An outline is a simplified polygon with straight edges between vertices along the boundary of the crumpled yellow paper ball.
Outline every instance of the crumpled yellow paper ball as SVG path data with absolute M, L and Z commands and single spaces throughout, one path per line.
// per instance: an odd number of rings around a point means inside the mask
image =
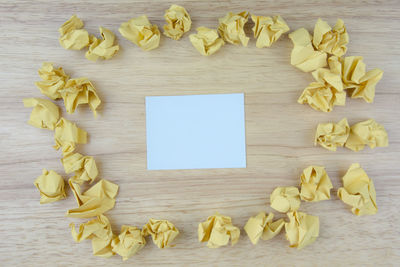
M 94 36 L 90 36 L 90 41 L 89 48 L 85 55 L 86 58 L 90 60 L 95 61 L 100 58 L 106 60 L 110 59 L 111 58 L 117 53 L 119 49 L 119 45 L 115 43 L 115 37 L 114 33 L 107 29 L 103 27 L 100 27 L 99 29 L 101 36 L 103 40 L 99 40 Z
M 264 240 L 268 240 L 273 238 L 280 232 L 284 225 L 284 221 L 285 220 L 281 219 L 273 221 L 274 214 L 269 212 L 268 217 L 265 212 L 261 212 L 255 216 L 249 218 L 244 228 L 251 242 L 255 245 L 257 244 L 260 238 Z
M 300 199 L 300 195 L 299 191 L 297 187 L 291 187 L 293 186 L 289 187 L 278 187 L 274 189 L 270 196 L 270 206 L 274 209 L 280 212 L 285 213 L 291 211 L 295 211 L 299 209 L 301 203 Z
M 48 171 L 45 169 L 43 169 L 42 174 L 34 181 L 34 185 L 36 186 L 40 193 L 41 198 L 40 199 L 40 204 L 44 204 L 54 202 L 66 198 L 65 188 L 65 184 L 63 178 L 53 170 Z
M 324 167 L 320 166 L 309 166 L 303 170 L 301 177 L 301 187 L 300 196 L 302 200 L 310 202 L 315 202 L 330 199 L 330 191 L 333 187 L 330 179 Z
M 189 38 L 192 44 L 202 55 L 207 56 L 211 55 L 218 51 L 225 43 L 219 36 L 216 30 L 207 28 L 205 27 L 200 27 L 195 30 L 197 30 L 197 34 L 190 34 Z
M 351 56 L 343 58 L 332 57 L 328 60 L 332 63 L 329 64 L 335 64 L 340 71 L 345 89 L 349 92 L 352 98 L 363 98 L 367 103 L 371 103 L 374 101 L 375 93 L 375 89 L 377 84 L 381 79 L 383 75 L 383 71 L 377 68 L 366 72 L 366 66 L 363 61 L 363 57 L 359 56 Z
M 146 241 L 140 229 L 134 226 L 122 225 L 121 229 L 121 233 L 113 239 L 111 244 L 113 252 L 123 257 L 124 261 L 128 259 L 142 249 L 146 245 Z
M 96 216 L 100 215 L 113 208 L 115 204 L 115 199 L 118 193 L 119 186 L 118 185 L 104 179 L 101 180 L 83 193 L 81 193 L 81 189 L 79 184 L 75 183 L 69 178 L 69 184 L 72 191 L 79 207 L 67 211 L 66 215 L 70 217 L 81 218 L 87 218 Z
M 55 144 L 53 147 L 57 150 L 61 148 L 63 153 L 75 151 L 76 144 L 87 144 L 87 132 L 77 127 L 76 124 L 62 117 L 55 126 L 55 130 L 54 134 Z
M 240 236 L 240 229 L 232 224 L 232 221 L 230 217 L 221 215 L 217 212 L 213 216 L 209 216 L 206 221 L 199 224 L 198 229 L 198 238 L 199 242 L 207 242 L 207 247 L 212 248 L 218 248 L 227 245 L 229 242 L 229 238 L 231 241 L 231 246 L 235 245 L 238 241 Z
M 65 84 L 69 77 L 65 74 L 64 70 L 60 67 L 58 68 L 54 68 L 53 64 L 49 62 L 44 62 L 41 69 L 38 70 L 38 74 L 43 81 L 35 82 L 36 87 L 41 91 L 41 93 L 54 100 L 62 97 L 59 92 L 63 87 L 64 89 Z
M 291 40 L 293 44 L 293 48 L 291 52 L 291 64 L 297 68 L 305 72 L 310 72 L 323 67 L 327 66 L 327 53 L 315 50 L 312 44 L 312 38 L 308 31 L 304 28 L 301 28 L 293 32 L 288 35 Z
M 272 17 L 266 16 L 260 16 L 252 15 L 251 18 L 255 25 L 252 29 L 254 33 L 254 37 L 257 38 L 256 45 L 257 48 L 269 47 L 275 42 L 279 39 L 282 34 L 287 32 L 291 29 L 280 15 Z
M 78 105 L 83 104 L 88 104 L 94 115 L 96 116 L 97 113 L 96 110 L 101 103 L 101 101 L 97 94 L 96 90 L 93 84 L 85 77 L 70 79 L 66 83 L 64 88 L 60 90 L 60 94 L 64 101 L 64 104 L 67 112 L 71 114 L 74 113 Z
M 327 22 L 319 18 L 316 23 L 314 28 L 313 43 L 314 47 L 319 50 L 340 57 L 346 53 L 347 49 L 346 45 L 347 45 L 349 41 L 349 37 L 344 24 L 343 20 L 338 19 L 334 27 L 332 29 Z
M 108 219 L 105 215 L 100 215 L 96 218 L 85 223 L 80 224 L 78 232 L 76 231 L 74 223 L 70 223 L 71 233 L 73 238 L 75 242 L 81 242 L 82 240 L 89 239 L 92 241 L 92 245 L 93 255 L 108 258 L 115 254 L 112 250 L 111 243 L 114 236 L 111 227 L 110 223 Z
M 65 173 L 70 174 L 68 173 L 75 172 L 75 175 L 70 179 L 75 183 L 81 184 L 85 182 L 91 183 L 95 180 L 98 175 L 98 171 L 97 166 L 93 157 L 91 156 L 84 156 L 78 153 L 74 153 L 70 152 L 71 153 L 65 153 L 61 161 L 64 167 Z
M 305 213 L 301 212 L 294 212 L 287 213 L 289 220 L 289 222 L 286 222 L 285 225 L 286 237 L 290 244 L 290 247 L 297 247 L 299 250 L 310 244 L 314 242 L 319 235 L 319 218 L 316 216 L 309 215 Z
M 345 203 L 352 206 L 352 213 L 358 216 L 365 215 L 371 215 L 376 214 L 378 210 L 376 202 L 376 193 L 374 185 L 372 180 L 368 176 L 358 163 L 353 163 L 350 167 L 342 179 L 343 181 L 343 187 L 338 189 L 338 197 Z
M 63 24 L 59 29 L 60 36 L 59 41 L 62 47 L 66 49 L 79 50 L 89 45 L 89 36 L 88 32 L 84 29 L 82 29 L 84 25 L 82 21 L 74 14 L 70 19 Z
M 337 123 L 322 123 L 318 124 L 315 135 L 314 145 L 320 144 L 319 145 L 327 149 L 332 151 L 336 151 L 337 147 L 343 147 L 347 140 L 350 133 L 350 127 L 346 118 L 344 118 Z
M 371 103 L 374 101 L 376 84 L 380 81 L 383 75 L 383 71 L 379 69 L 374 69 L 369 71 L 360 79 L 360 83 L 358 85 L 353 88 L 347 88 L 351 95 L 351 98 L 363 98 L 367 103 Z
M 182 36 L 182 35 L 190 30 L 192 21 L 188 13 L 184 7 L 178 5 L 172 4 L 169 9 L 165 11 L 164 17 L 167 23 L 163 28 L 164 28 L 164 35 L 171 38 L 175 40 L 179 40 Z
M 123 37 L 124 37 L 141 48 L 145 51 L 149 51 L 158 47 L 160 40 L 160 32 L 156 24 L 151 24 L 146 15 L 144 15 L 137 18 L 133 18 L 127 22 L 122 23 L 119 29 L 119 31 Z
M 25 107 L 33 107 L 28 123 L 33 126 L 39 128 L 45 129 L 54 130 L 55 126 L 59 119 L 60 115 L 58 106 L 46 99 L 34 98 L 24 98 L 23 101 Z
M 364 149 L 365 145 L 367 145 L 371 148 L 380 147 L 386 147 L 389 145 L 387 132 L 383 126 L 372 119 L 368 119 L 370 120 L 363 121 L 355 124 L 351 126 L 349 136 L 345 144 L 345 147 L 350 149 L 354 151 L 359 151 Z
M 298 104 L 309 104 L 311 108 L 319 111 L 328 112 L 332 111 L 335 105 L 344 106 L 346 99 L 346 93 L 343 88 L 343 84 L 339 75 L 326 68 L 320 68 L 311 73 L 316 81 L 309 84 L 309 86 L 305 88 L 298 100 Z
M 177 236 L 179 235 L 179 230 L 174 226 L 175 225 L 167 220 L 150 219 L 148 223 L 143 227 L 142 232 L 145 237 L 149 235 L 151 235 L 154 244 L 158 246 L 160 249 L 163 248 L 173 247 L 172 243 Z
M 244 26 L 248 19 L 249 14 L 246 10 L 240 13 L 236 13 L 228 12 L 224 17 L 219 19 L 219 24 L 218 31 L 224 41 L 236 45 L 242 44 L 243 46 L 247 46 L 249 39 L 246 35 L 244 31 Z

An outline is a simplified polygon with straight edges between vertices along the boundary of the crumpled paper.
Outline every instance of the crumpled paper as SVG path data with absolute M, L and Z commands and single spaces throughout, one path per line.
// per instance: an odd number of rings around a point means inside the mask
M 333 106 L 337 105 L 341 106 L 345 106 L 346 97 L 346 93 L 343 88 L 343 84 L 340 75 L 337 74 L 326 68 L 320 68 L 311 73 L 316 81 L 309 84 L 307 88 L 306 87 L 298 100 L 298 103 L 303 104 L 308 103 L 313 109 L 325 112 L 329 112 L 333 110 Z
M 92 243 L 93 255 L 108 258 L 115 254 L 112 250 L 111 243 L 114 236 L 111 227 L 110 223 L 107 217 L 101 214 L 96 218 L 85 223 L 80 224 L 78 232 L 76 231 L 74 223 L 70 223 L 71 233 L 73 238 L 75 242 L 80 242 L 86 239 L 91 239 Z
M 45 129 L 54 130 L 56 124 L 60 117 L 59 110 L 58 106 L 46 99 L 36 98 L 24 98 L 23 101 L 25 107 L 33 107 L 28 123 L 33 126 L 39 128 Z
M 91 156 L 84 156 L 78 153 L 74 153 L 70 152 L 71 153 L 65 153 L 61 161 L 64 167 L 65 173 L 69 174 L 70 173 L 75 172 L 75 175 L 71 178 L 70 178 L 72 182 L 80 184 L 80 185 L 86 182 L 92 183 L 98 175 L 98 171 L 97 166 L 93 157 Z
M 188 13 L 184 7 L 178 5 L 172 4 L 169 9 L 165 11 L 165 13 L 164 17 L 167 23 L 163 28 L 164 28 L 164 35 L 171 38 L 175 40 L 179 40 L 182 36 L 182 35 L 190 30 L 192 21 Z
M 76 124 L 62 117 L 55 126 L 55 130 L 54 134 L 55 144 L 53 147 L 57 150 L 61 148 L 63 153 L 75 151 L 76 144 L 87 144 L 87 132 L 77 127 Z
M 316 216 L 309 215 L 305 213 L 301 212 L 294 212 L 287 213 L 289 220 L 289 222 L 286 222 L 285 225 L 286 237 L 290 244 L 290 247 L 297 247 L 299 250 L 310 244 L 314 242 L 319 235 L 319 218 Z
M 213 248 L 218 248 L 227 245 L 231 238 L 231 246 L 235 245 L 238 241 L 240 236 L 240 229 L 232 224 L 232 221 L 230 217 L 221 215 L 217 212 L 213 216 L 209 216 L 206 221 L 199 224 L 198 229 L 198 238 L 199 242 L 208 242 L 206 247 Z
M 148 51 L 156 48 L 159 46 L 160 38 L 160 32 L 156 24 L 151 24 L 146 15 L 144 15 L 137 18 L 133 18 L 127 22 L 121 24 L 119 31 L 121 35 L 135 44 L 141 48 L 145 51 Z
M 99 58 L 106 60 L 110 59 L 111 58 L 116 54 L 119 49 L 119 45 L 115 43 L 115 37 L 114 33 L 107 29 L 103 27 L 99 27 L 99 30 L 103 40 L 99 40 L 94 36 L 90 36 L 90 41 L 89 48 L 85 55 L 86 58 L 90 60 L 95 61 Z
M 72 15 L 70 19 L 63 24 L 59 29 L 60 36 L 59 41 L 62 47 L 66 49 L 79 50 L 89 45 L 89 36 L 88 32 L 84 29 L 82 29 L 84 25 L 82 21 L 76 15 Z
M 294 46 L 291 52 L 291 65 L 292 65 L 305 72 L 310 72 L 323 67 L 327 66 L 327 53 L 315 50 L 312 44 L 312 38 L 308 31 L 304 28 L 301 28 L 293 32 L 288 35 L 292 42 Z
M 287 32 L 291 29 L 280 15 L 272 17 L 266 16 L 260 16 L 252 15 L 251 18 L 255 25 L 252 29 L 254 33 L 254 38 L 257 38 L 256 45 L 257 48 L 269 47 L 275 42 L 279 39 L 282 34 Z
M 349 136 L 345 144 L 345 147 L 350 149 L 354 151 L 359 151 L 364 149 L 365 145 L 367 145 L 371 148 L 380 147 L 387 147 L 389 143 L 388 140 L 388 136 L 386 131 L 384 127 L 372 119 L 368 119 L 370 120 L 363 121 L 355 124 L 351 126 Z
M 371 103 L 374 101 L 376 84 L 380 81 L 383 75 L 383 71 L 377 68 L 366 72 L 366 66 L 363 61 L 363 57 L 359 56 L 351 56 L 340 59 L 335 57 L 330 60 L 341 67 L 341 71 L 344 87 L 350 94 L 351 98 L 363 98 L 367 103 Z
M 207 28 L 208 27 L 199 27 L 195 30 L 197 30 L 197 34 L 190 34 L 189 38 L 192 44 L 202 55 L 207 56 L 211 55 L 218 51 L 225 43 L 219 36 L 216 30 Z
M 69 178 L 69 184 L 77 202 L 79 207 L 67 211 L 66 215 L 70 217 L 83 218 L 87 218 L 100 215 L 113 208 L 115 204 L 115 199 L 118 192 L 118 185 L 104 179 L 101 180 L 83 193 L 81 193 L 80 184 L 75 183 Z
M 333 187 L 330 179 L 324 167 L 320 166 L 310 166 L 303 170 L 301 177 L 301 188 L 300 195 L 301 199 L 305 201 L 314 202 L 330 199 L 330 191 Z
M 54 100 L 62 97 L 58 91 L 64 88 L 65 84 L 69 77 L 65 74 L 64 70 L 60 67 L 58 68 L 54 68 L 53 64 L 48 62 L 44 62 L 41 69 L 38 70 L 38 74 L 43 81 L 35 82 L 36 87 L 41 91 L 41 93 Z
M 372 180 L 368 176 L 358 163 L 353 163 L 350 167 L 346 173 L 342 178 L 344 187 L 338 188 L 338 197 L 345 203 L 352 206 L 352 213 L 358 216 L 365 215 L 371 215 L 376 214 L 378 210 L 376 202 L 376 193 L 374 185 Z
M 274 213 L 269 213 L 267 217 L 266 212 L 261 212 L 255 216 L 249 218 L 244 228 L 251 242 L 255 245 L 257 244 L 260 238 L 264 240 L 268 240 L 273 238 L 280 232 L 284 225 L 284 220 L 280 219 L 273 222 Z
M 41 198 L 40 199 L 40 204 L 44 204 L 54 202 L 65 198 L 66 197 L 64 181 L 62 177 L 53 170 L 48 171 L 45 169 L 43 169 L 42 174 L 34 181 L 34 185 L 36 186 L 40 193 Z
M 242 44 L 243 46 L 247 46 L 249 39 L 246 35 L 244 31 L 244 26 L 248 19 L 249 14 L 246 10 L 240 13 L 236 13 L 228 12 L 224 17 L 219 19 L 219 24 L 218 31 L 224 41 L 228 42 L 232 44 L 237 45 Z
M 60 90 L 60 94 L 64 100 L 65 107 L 67 112 L 71 114 L 75 111 L 76 107 L 81 104 L 88 104 L 90 108 L 96 116 L 96 111 L 97 107 L 102 103 L 98 96 L 95 88 L 91 82 L 85 77 L 80 77 L 82 78 L 69 79 L 62 90 Z
M 158 246 L 160 249 L 163 248 L 173 247 L 174 245 L 171 244 L 176 237 L 178 236 L 179 232 L 179 230 L 174 226 L 175 225 L 167 220 L 150 219 L 148 223 L 143 227 L 142 232 L 145 237 L 149 235 L 151 235 L 154 244 Z
M 97 107 L 101 104 L 101 101 L 97 94 L 96 90 L 92 83 L 85 77 L 70 79 L 66 83 L 64 88 L 59 91 L 64 101 L 64 104 L 67 112 L 71 114 L 74 113 L 78 105 L 83 104 L 88 104 L 90 108 L 93 112 L 96 117 L 97 112 L 96 111 Z
M 332 151 L 336 151 L 337 147 L 343 147 L 348 138 L 350 132 L 350 128 L 347 120 L 348 119 L 344 118 L 337 123 L 322 123 L 318 124 L 317 129 L 315 134 L 314 145 L 318 144 L 327 149 Z
M 122 225 L 121 229 L 121 233 L 113 239 L 111 244 L 113 252 L 123 257 L 124 261 L 128 259 L 142 249 L 146 245 L 146 241 L 140 229 L 134 226 Z
M 353 89 L 353 88 L 348 89 L 349 92 L 350 90 L 351 98 L 363 98 L 367 103 L 371 103 L 374 101 L 376 84 L 380 81 L 383 75 L 383 71 L 379 69 L 375 69 L 368 71 L 360 80 L 360 84 Z
M 299 209 L 301 203 L 300 199 L 300 195 L 299 191 L 297 187 L 276 187 L 270 196 L 270 206 L 274 209 L 280 212 L 285 213 L 289 211 L 295 211 Z
M 346 45 L 347 45 L 349 41 L 349 37 L 343 22 L 341 19 L 338 19 L 334 27 L 332 29 L 327 22 L 319 18 L 316 23 L 314 28 L 313 43 L 314 47 L 319 50 L 340 57 L 346 53 L 347 49 Z

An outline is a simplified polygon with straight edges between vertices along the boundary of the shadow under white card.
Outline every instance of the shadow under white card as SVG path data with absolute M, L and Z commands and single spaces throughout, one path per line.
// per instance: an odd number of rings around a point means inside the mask
M 245 118 L 244 107 L 244 93 L 236 94 L 191 95 L 179 96 L 146 96 L 146 124 L 147 146 L 147 170 L 178 169 L 225 168 L 246 168 Z

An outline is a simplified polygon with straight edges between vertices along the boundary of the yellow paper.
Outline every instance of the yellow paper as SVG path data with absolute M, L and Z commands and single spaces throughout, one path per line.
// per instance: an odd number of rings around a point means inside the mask
M 240 229 L 232 224 L 231 217 L 220 215 L 217 211 L 216 214 L 207 218 L 207 221 L 200 223 L 198 227 L 198 238 L 199 242 L 208 242 L 206 247 L 213 248 L 218 248 L 227 245 L 231 238 L 231 246 L 235 245 L 238 241 L 240 236 Z
M 251 17 L 255 25 L 252 29 L 254 33 L 254 37 L 257 38 L 256 45 L 257 48 L 269 47 L 275 42 L 279 39 L 282 34 L 287 32 L 291 29 L 280 15 L 272 17 L 274 18 L 264 16 L 260 16 L 252 15 Z
M 268 240 L 273 238 L 280 232 L 284 225 L 284 220 L 280 219 L 273 222 L 274 213 L 269 213 L 267 217 L 266 212 L 261 212 L 257 215 L 249 218 L 244 228 L 251 242 L 255 245 L 257 244 L 260 238 L 264 240 Z
M 128 259 L 142 249 L 146 245 L 146 241 L 140 229 L 134 226 L 122 225 L 121 229 L 121 233 L 113 239 L 111 244 L 113 252 L 123 257 L 124 261 Z
M 38 72 L 40 77 L 43 81 L 35 82 L 36 87 L 41 91 L 41 93 L 54 100 L 62 97 L 59 92 L 63 87 L 64 89 L 65 84 L 69 77 L 65 74 L 64 70 L 60 67 L 58 68 L 54 68 L 53 64 L 48 62 L 44 62 L 41 69 L 40 68 Z
M 89 36 L 88 32 L 84 29 L 82 29 L 84 25 L 82 21 L 74 15 L 70 19 L 63 24 L 59 29 L 60 36 L 59 41 L 62 47 L 66 49 L 79 50 L 89 45 Z
M 323 67 L 327 66 L 327 53 L 315 50 L 312 44 L 312 40 L 311 36 L 307 30 L 303 28 L 301 28 L 293 32 L 288 35 L 292 42 L 294 46 L 291 53 L 291 64 L 301 70 L 305 72 L 310 72 Z
M 35 98 L 27 98 L 23 100 L 23 102 L 25 107 L 33 107 L 28 123 L 33 126 L 39 128 L 45 129 L 54 130 L 56 124 L 60 117 L 59 110 L 58 106 L 50 101 L 45 99 Z
M 331 72 L 340 76 L 341 78 L 342 76 L 342 82 L 344 82 L 342 74 L 342 65 L 341 60 L 339 57 L 335 56 L 330 56 L 328 59 L 328 65 Z M 346 89 L 345 84 L 343 84 L 344 89 Z
M 86 58 L 90 60 L 95 61 L 99 58 L 107 60 L 111 58 L 116 54 L 119 49 L 119 45 L 115 43 L 115 37 L 114 33 L 107 29 L 100 26 L 99 30 L 103 40 L 101 40 L 101 41 L 94 36 L 90 36 L 90 43 L 89 48 L 85 55 Z
M 343 89 L 343 84 L 340 75 L 337 74 L 328 69 L 324 68 L 320 68 L 311 73 L 316 81 L 309 84 L 308 88 L 305 88 L 302 94 L 298 99 L 298 103 L 303 104 L 308 103 L 313 109 L 325 112 L 329 112 L 333 110 L 333 106 L 337 105 L 341 106 L 345 105 L 346 93 Z
M 350 132 L 350 128 L 346 118 L 344 118 L 337 123 L 320 123 L 317 128 L 314 141 L 314 145 L 318 144 L 327 149 L 332 151 L 336 151 L 337 147 L 343 147 L 348 138 Z
M 90 108 L 96 116 L 96 111 L 97 107 L 101 104 L 101 101 L 97 94 L 96 90 L 92 83 L 86 78 L 82 76 L 82 78 L 71 79 L 67 81 L 64 89 L 60 90 L 60 93 L 64 101 L 64 104 L 67 112 L 71 114 L 75 112 L 76 107 L 81 104 L 88 104 Z
M 98 175 L 98 171 L 97 166 L 93 157 L 89 156 L 84 156 L 78 153 L 74 153 L 65 153 L 61 161 L 64 167 L 65 172 L 68 174 L 75 171 L 75 175 L 71 179 L 72 182 L 80 184 L 87 182 L 91 183 L 95 180 Z
M 87 144 L 87 132 L 77 127 L 76 124 L 62 117 L 56 124 L 55 129 L 54 135 L 55 143 L 54 147 L 57 151 L 61 147 L 63 153 L 70 152 L 74 151 L 76 144 Z
M 118 192 L 118 185 L 108 181 L 104 179 L 101 180 L 82 194 L 79 184 L 75 183 L 70 179 L 69 184 L 78 204 L 78 208 L 68 210 L 66 215 L 70 217 L 83 218 L 87 218 L 100 215 L 113 208 L 115 204 L 115 199 Z
M 164 17 L 167 23 L 163 28 L 164 28 L 164 35 L 165 35 L 175 40 L 179 40 L 182 36 L 182 35 L 190 30 L 192 21 L 189 15 L 184 7 L 177 5 L 172 4 L 169 9 L 165 11 L 165 13 Z
M 351 126 L 349 136 L 344 146 L 354 151 L 359 151 L 364 149 L 365 145 L 367 145 L 371 148 L 380 147 L 387 147 L 389 143 L 388 142 L 388 136 L 386 131 L 384 127 L 372 119 L 368 119 L 370 120 L 363 121 L 355 124 Z
M 280 212 L 285 213 L 291 211 L 295 211 L 299 209 L 301 203 L 300 199 L 300 195 L 299 191 L 297 187 L 277 187 L 272 193 L 270 196 L 270 204 L 272 208 Z
M 145 237 L 149 235 L 151 235 L 154 244 L 158 246 L 160 249 L 163 248 L 173 247 L 172 243 L 174 239 L 178 236 L 179 232 L 179 230 L 172 223 L 167 220 L 164 220 L 150 219 L 148 223 L 143 227 L 142 232 Z
M 112 250 L 111 243 L 114 236 L 112 232 L 111 226 L 109 221 L 107 217 L 103 215 L 99 215 L 96 219 L 91 220 L 85 223 L 80 224 L 78 232 L 76 231 L 74 223 L 70 223 L 71 233 L 73 238 L 75 242 L 80 242 L 86 239 L 91 239 L 92 243 L 93 255 L 108 258 L 115 254 Z
M 371 103 L 374 101 L 376 84 L 380 81 L 383 75 L 383 71 L 379 69 L 373 69 L 375 70 L 368 71 L 360 80 L 360 84 L 353 89 L 349 90 L 352 98 L 363 98 L 367 103 Z
M 372 181 L 358 163 L 353 163 L 350 167 L 346 173 L 342 178 L 344 187 L 338 188 L 338 197 L 345 203 L 352 206 L 352 213 L 358 216 L 365 215 L 371 215 L 376 214 L 378 210 L 376 202 L 376 193 L 374 185 Z
M 244 26 L 248 19 L 248 14 L 247 10 L 242 12 L 237 14 L 230 12 L 227 13 L 224 17 L 219 19 L 219 24 L 218 31 L 224 41 L 228 42 L 232 44 L 237 45 L 242 44 L 243 46 L 247 46 L 249 39 L 246 35 L 244 31 Z
M 363 57 L 361 56 L 349 56 L 339 60 L 342 65 L 343 73 L 343 81 L 347 89 L 348 88 L 352 87 L 360 83 L 360 79 L 365 75 L 366 71 L 366 66 L 364 62 L 363 61 Z
M 121 24 L 119 31 L 121 35 L 135 44 L 141 48 L 145 51 L 148 51 L 156 48 L 159 46 L 160 38 L 160 32 L 156 24 L 151 24 L 146 15 L 144 15 L 137 18 L 133 18 L 127 22 Z
M 327 22 L 319 18 L 315 25 L 314 30 L 313 43 L 315 48 L 321 51 L 323 51 L 336 56 L 340 57 L 346 53 L 347 49 L 346 45 L 347 45 L 349 41 L 349 37 L 343 22 L 341 19 L 338 19 L 335 26 L 332 29 Z
M 40 199 L 40 204 L 51 203 L 65 198 L 66 196 L 64 182 L 63 178 L 53 170 L 48 171 L 45 169 L 43 169 L 42 174 L 34 181 L 34 185 L 36 186 L 40 193 L 41 198 Z
M 192 44 L 202 55 L 207 56 L 211 55 L 218 51 L 225 43 L 219 36 L 216 30 L 207 28 L 205 27 L 200 27 L 195 30 L 197 30 L 197 34 L 190 34 L 189 38 Z
M 374 69 L 370 71 L 366 72 L 366 66 L 363 61 L 363 57 L 359 56 L 351 56 L 341 59 L 337 59 L 340 63 L 342 67 L 342 77 L 345 88 L 348 90 L 352 98 L 363 98 L 367 103 L 371 103 L 374 101 L 376 84 L 379 82 L 383 75 L 383 71 L 379 69 Z
M 300 196 L 302 200 L 306 201 L 315 202 L 330 199 L 330 191 L 333 187 L 330 179 L 323 166 L 310 166 L 303 170 L 301 177 L 301 189 Z
M 319 235 L 319 217 L 310 215 L 302 212 L 298 212 L 294 211 L 296 212 L 291 212 L 287 213 L 288 219 L 289 217 L 289 222 L 285 223 L 286 237 L 290 244 L 290 247 L 296 247 L 300 249 L 314 242 Z

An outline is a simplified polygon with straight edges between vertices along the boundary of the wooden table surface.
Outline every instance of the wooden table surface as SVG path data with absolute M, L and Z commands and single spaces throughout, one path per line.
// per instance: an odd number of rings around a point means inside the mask
M 215 56 L 203 57 L 191 45 L 187 34 L 179 42 L 162 36 L 160 48 L 145 53 L 117 33 L 119 24 L 144 13 L 161 28 L 164 23 L 163 13 L 173 1 L 12 1 L 0 0 L 0 7 L 0 91 L 0 175 L 1 265 L 58 266 L 78 265 L 85 266 L 127 265 L 230 266 L 339 266 L 394 265 L 400 261 L 399 203 L 400 193 L 400 74 L 400 6 L 398 1 L 305 1 L 175 1 L 188 9 L 193 21 L 191 33 L 199 26 L 217 27 L 218 19 L 227 12 L 247 10 L 262 15 L 281 14 L 293 31 L 301 26 L 311 30 L 319 16 L 333 25 L 338 17 L 344 20 L 350 36 L 347 55 L 363 56 L 368 69 L 379 68 L 384 70 L 383 78 L 377 85 L 375 103 L 368 104 L 362 100 L 348 98 L 346 106 L 334 108 L 333 112 L 327 114 L 296 103 L 297 98 L 312 79 L 311 75 L 303 72 L 290 65 L 291 42 L 286 35 L 270 48 L 256 49 L 253 37 L 247 47 L 226 45 Z M 80 107 L 74 115 L 66 114 L 62 101 L 57 101 L 65 117 L 76 122 L 89 133 L 89 144 L 78 147 L 79 152 L 94 156 L 100 169 L 100 177 L 111 180 L 120 186 L 116 207 L 107 213 L 115 233 L 119 233 L 122 224 L 142 226 L 152 217 L 171 220 L 181 231 L 174 248 L 159 250 L 149 239 L 146 248 L 124 263 L 119 255 L 109 259 L 92 256 L 90 240 L 78 244 L 73 241 L 67 224 L 85 221 L 64 217 L 64 212 L 75 205 L 70 189 L 66 200 L 46 205 L 39 205 L 39 194 L 32 182 L 41 174 L 42 168 L 53 169 L 67 178 L 60 161 L 61 153 L 53 149 L 53 132 L 30 127 L 26 122 L 31 110 L 23 107 L 22 99 L 28 97 L 44 97 L 34 85 L 39 79 L 37 71 L 45 60 L 53 62 L 73 77 L 85 76 L 93 81 L 103 102 L 96 120 L 87 107 Z M 247 169 L 222 169 L 151 171 L 146 170 L 145 96 L 220 93 L 245 93 L 247 156 Z M 297 186 L 302 169 L 310 165 L 325 165 L 334 186 L 331 200 L 317 203 L 302 203 L 300 210 L 320 217 L 320 235 L 315 243 L 301 250 L 289 248 L 283 232 L 273 240 L 260 242 L 256 247 L 251 244 L 243 229 L 247 219 L 260 211 L 271 211 L 268 196 L 276 186 Z M 313 146 L 313 137 L 316 125 L 321 122 L 337 121 L 346 116 L 351 124 L 371 117 L 386 127 L 391 145 L 386 148 L 367 149 L 357 153 L 344 149 L 332 152 Z M 74 13 L 83 19 L 88 32 L 98 35 L 98 26 L 105 26 L 116 33 L 121 49 L 116 57 L 108 61 L 91 62 L 84 58 L 84 51 L 66 51 L 59 45 L 57 28 Z M 374 216 L 356 217 L 336 195 L 343 175 L 351 163 L 359 162 L 375 183 L 379 212 Z M 212 250 L 197 241 L 197 224 L 217 211 L 232 217 L 234 223 L 243 230 L 237 246 Z M 247 23 L 246 30 L 250 36 L 252 23 Z

